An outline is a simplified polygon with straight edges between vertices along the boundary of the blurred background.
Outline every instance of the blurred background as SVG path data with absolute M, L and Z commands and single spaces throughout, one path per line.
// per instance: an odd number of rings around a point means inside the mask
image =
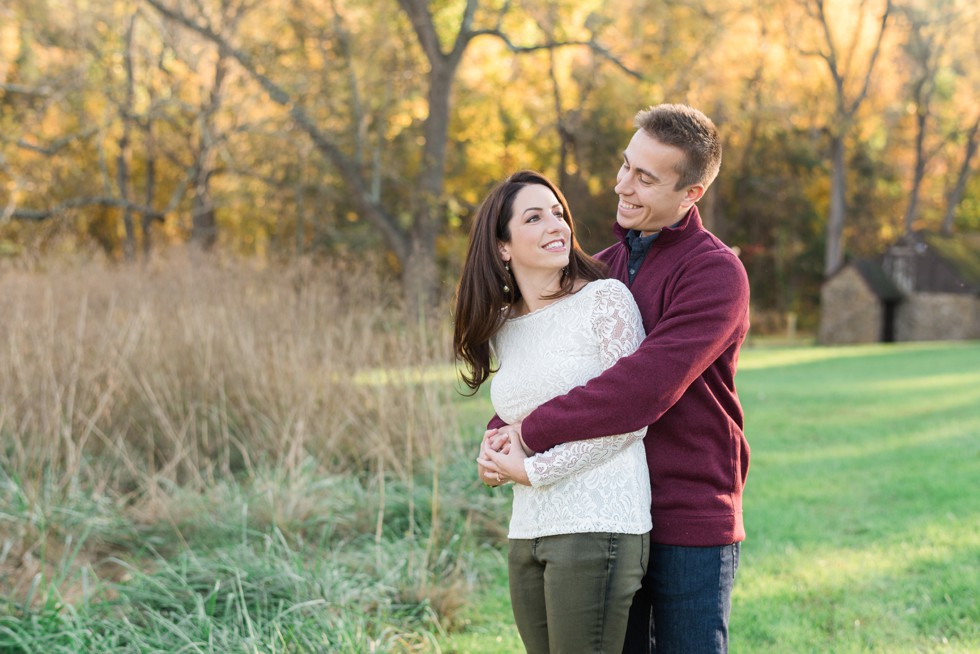
M 803 330 L 817 327 L 820 283 L 852 257 L 874 256 L 905 233 L 924 229 L 943 234 L 980 229 L 980 182 L 975 174 L 980 113 L 980 8 L 965 0 L 651 0 L 515 2 L 500 0 L 5 0 L 0 14 L 0 256 L 29 265 L 52 254 L 82 253 L 115 261 L 144 260 L 179 245 L 267 260 L 360 258 L 370 252 L 414 294 L 451 293 L 471 215 L 492 183 L 520 167 L 537 168 L 560 182 L 581 225 L 582 244 L 591 252 L 609 243 L 615 203 L 611 188 L 638 109 L 662 102 L 690 103 L 714 118 L 724 138 L 722 173 L 700 205 L 707 226 L 740 252 L 752 281 L 755 330 L 782 329 L 790 312 Z

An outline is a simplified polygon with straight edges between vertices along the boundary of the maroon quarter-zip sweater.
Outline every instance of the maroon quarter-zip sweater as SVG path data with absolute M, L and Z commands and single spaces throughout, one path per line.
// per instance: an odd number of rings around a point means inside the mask
M 688 546 L 719 546 L 743 540 L 742 493 L 749 465 L 749 448 L 743 432 L 743 414 L 734 383 L 739 350 L 749 327 L 749 286 L 745 270 L 735 253 L 703 227 L 696 205 L 676 227 L 664 229 L 652 244 L 630 288 L 641 311 L 647 335 L 639 349 L 586 384 L 540 406 L 523 421 L 522 436 L 528 446 L 539 453 L 563 442 L 624 433 L 649 425 L 645 443 L 652 488 L 652 543 Z M 628 284 L 627 263 L 630 256 L 624 230 L 616 225 L 619 242 L 596 255 L 610 266 L 610 275 Z

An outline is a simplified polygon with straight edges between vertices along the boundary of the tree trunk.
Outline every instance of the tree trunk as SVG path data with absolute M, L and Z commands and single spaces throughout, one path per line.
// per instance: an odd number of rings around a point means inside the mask
M 135 13 L 130 17 L 125 36 L 126 48 L 124 55 L 126 78 L 126 91 L 124 104 L 120 109 L 123 127 L 123 132 L 118 142 L 119 152 L 117 159 L 117 179 L 120 194 L 125 204 L 123 211 L 123 219 L 125 234 L 123 248 L 125 261 L 134 261 L 136 252 L 135 231 L 132 206 L 133 194 L 130 169 L 131 155 L 131 132 L 132 116 L 135 111 L 135 84 L 133 60 Z
M 123 214 L 124 233 L 123 252 L 125 261 L 134 261 L 136 249 L 135 236 L 135 231 L 133 219 L 133 211 L 131 206 L 132 194 L 129 163 L 130 155 L 130 146 L 128 118 L 122 135 L 118 142 L 120 150 L 117 160 L 117 180 L 120 194 L 124 203 Z
M 956 210 L 963 198 L 967 182 L 970 176 L 972 160 L 978 150 L 980 131 L 980 114 L 972 126 L 968 135 L 964 158 L 956 182 L 947 199 L 947 207 L 942 226 L 942 232 L 947 235 L 953 232 Z
M 920 106 L 920 110 L 917 113 L 917 131 L 915 139 L 915 164 L 909 202 L 904 219 L 904 230 L 906 234 L 911 233 L 918 213 L 918 208 L 921 185 L 924 176 L 926 164 L 926 155 L 924 149 L 924 142 L 927 124 L 927 113 L 928 109 Z
M 410 246 L 403 262 L 405 297 L 410 306 L 420 310 L 433 303 L 437 295 L 437 270 L 435 264 L 435 241 L 441 226 L 445 172 L 445 166 L 450 108 L 450 96 L 457 63 L 453 60 L 445 58 L 433 60 L 429 80 L 428 102 L 429 112 L 423 128 L 425 140 L 422 169 L 419 179 L 417 199 L 414 203 L 416 209 L 410 236 Z
M 832 142 L 832 170 L 831 193 L 827 229 L 827 238 L 825 250 L 825 256 L 824 275 L 828 276 L 835 272 L 843 262 L 843 233 L 846 209 L 845 204 L 846 197 L 845 182 L 845 152 L 843 135 L 834 135 Z
M 847 97 L 847 79 L 856 66 L 854 45 L 859 37 L 862 21 L 857 22 L 853 46 L 845 51 L 837 45 L 828 16 L 828 8 L 824 0 L 814 0 L 806 3 L 807 12 L 817 21 L 823 34 L 824 48 L 816 54 L 826 63 L 836 90 L 836 108 L 831 142 L 832 154 L 831 192 L 825 251 L 824 275 L 828 276 L 837 270 L 843 262 L 843 235 L 846 216 L 846 200 L 845 139 L 850 130 L 851 122 L 867 95 L 875 66 L 882 49 L 883 39 L 893 7 L 892 0 L 886 0 L 872 51 L 863 74 L 860 86 L 851 99 Z
M 154 193 L 156 182 L 156 174 L 155 157 L 148 147 L 148 161 L 147 159 L 145 206 L 152 207 Z M 143 257 L 144 261 L 148 261 L 150 257 L 152 246 L 152 224 L 155 218 L 150 212 L 146 211 L 142 215 L 141 227 L 143 242 Z
M 414 239 L 411 245 L 411 250 L 408 257 L 404 263 L 402 281 L 402 287 L 408 313 L 420 320 L 431 314 L 437 298 L 435 281 L 437 277 L 434 239 Z
M 203 182 L 195 184 L 195 191 L 192 201 L 192 241 L 200 248 L 205 251 L 211 250 L 217 241 L 217 233 L 216 216 L 207 182 Z
M 205 251 L 212 249 L 217 240 L 217 228 L 216 215 L 210 185 L 210 180 L 215 168 L 215 144 L 217 137 L 216 114 L 221 105 L 223 88 L 227 73 L 227 57 L 220 51 L 215 65 L 207 104 L 202 106 L 199 124 L 198 144 L 193 185 L 192 220 L 192 241 Z

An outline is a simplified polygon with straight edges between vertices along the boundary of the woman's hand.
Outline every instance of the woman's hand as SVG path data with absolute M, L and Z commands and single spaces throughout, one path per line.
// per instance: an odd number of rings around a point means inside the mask
M 490 443 L 498 430 L 492 429 L 486 432 L 484 438 L 481 442 L 480 452 L 477 459 L 478 467 L 478 475 L 480 480 L 490 487 L 496 487 L 507 482 L 498 474 L 496 469 L 492 470 L 484 466 L 482 462 L 489 460 Z
M 509 482 L 514 482 L 531 486 L 524 466 L 524 462 L 527 456 L 518 432 L 505 427 L 492 434 L 488 432 L 483 442 L 478 460 L 481 475 L 485 482 L 491 485 Z M 506 442 L 500 438 L 502 432 L 506 437 Z

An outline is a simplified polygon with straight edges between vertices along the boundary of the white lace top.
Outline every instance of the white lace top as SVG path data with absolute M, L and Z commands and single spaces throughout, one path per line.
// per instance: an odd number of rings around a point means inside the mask
M 500 366 L 491 383 L 491 400 L 499 417 L 509 423 L 519 421 L 542 403 L 588 381 L 613 364 L 618 359 L 635 351 L 644 337 L 641 315 L 628 289 L 616 279 L 593 281 L 573 295 L 567 296 L 529 314 L 508 320 L 490 344 Z M 584 532 L 645 533 L 651 529 L 650 505 L 651 491 L 643 443 L 644 429 L 627 434 L 564 443 L 527 459 L 524 464 L 532 487 L 515 484 L 509 537 L 515 539 Z

